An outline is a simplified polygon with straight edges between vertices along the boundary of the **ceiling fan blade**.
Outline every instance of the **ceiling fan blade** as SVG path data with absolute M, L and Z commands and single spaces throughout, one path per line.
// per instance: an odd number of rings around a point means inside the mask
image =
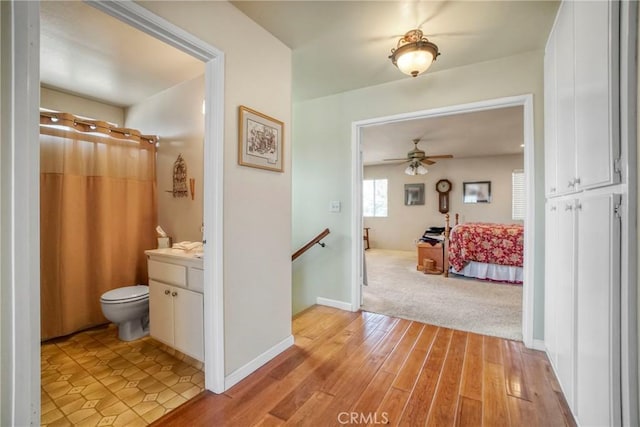
M 404 158 L 387 159 L 383 159 L 383 161 L 409 161 L 411 160 L 406 158 L 406 157 Z
M 434 161 L 432 161 L 427 158 L 425 158 L 421 160 L 423 164 L 424 163 L 428 165 L 431 165 L 437 163 Z
M 438 6 L 429 14 L 431 15 L 427 17 L 415 28 L 421 28 L 430 21 L 434 18 L 441 14 L 446 8 L 450 6 L 450 2 L 439 2 Z M 418 12 L 417 9 L 416 12 Z
M 442 38 L 453 37 L 451 38 L 460 37 L 474 37 L 476 36 L 472 33 L 468 32 L 452 32 L 448 33 L 434 33 L 426 34 L 424 35 L 430 39 L 432 38 L 439 39 L 437 38 Z
M 426 158 L 430 159 L 447 158 L 453 158 L 453 155 L 435 155 L 433 156 L 426 156 Z

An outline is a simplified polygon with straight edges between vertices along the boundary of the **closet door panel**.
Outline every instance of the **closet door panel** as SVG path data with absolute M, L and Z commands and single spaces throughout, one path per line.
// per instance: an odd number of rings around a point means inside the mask
M 557 106 L 556 63 L 556 39 L 555 32 L 551 32 L 545 53 L 544 76 L 544 99 L 545 141 L 544 145 L 545 151 L 545 193 L 549 196 L 554 196 L 557 192 Z
M 618 175 L 614 173 L 613 161 L 619 157 L 619 137 L 616 131 L 618 120 L 617 98 L 613 99 L 618 90 L 617 68 L 618 58 L 618 24 L 619 6 L 617 2 L 594 1 L 574 2 L 575 48 L 575 114 L 577 173 L 580 188 L 591 188 L 611 184 L 617 181 Z
M 575 265 L 574 258 L 576 243 L 574 205 L 573 199 L 559 203 L 559 209 L 556 268 L 557 283 L 556 292 L 556 317 L 557 363 L 556 370 L 558 378 L 570 407 L 574 408 L 575 354 L 575 317 L 574 294 Z
M 557 161 L 559 165 L 557 169 L 557 191 L 561 194 L 575 192 L 574 182 L 576 173 L 575 132 L 574 78 L 574 31 L 573 14 L 574 2 L 563 2 L 560 7 L 555 33 L 556 37 L 556 74 L 557 96 Z
M 551 243 L 557 241 L 560 229 L 559 226 L 559 215 L 557 202 L 552 201 L 547 203 L 546 210 L 546 218 L 545 241 L 549 243 L 546 247 L 545 256 L 545 328 L 544 335 L 546 350 L 553 367 L 557 370 L 558 363 L 557 336 L 558 322 L 557 320 L 559 308 L 557 298 L 559 284 L 558 275 L 557 261 L 559 254 L 558 245 Z
M 619 201 L 619 195 L 605 194 L 597 196 L 584 197 L 580 200 L 578 233 L 580 242 L 580 248 L 577 260 L 577 280 L 576 299 L 577 303 L 576 358 L 576 402 L 575 411 L 580 425 L 621 425 L 620 409 L 613 404 L 619 397 L 620 381 L 619 354 L 620 344 L 620 309 L 619 305 L 620 291 L 620 226 L 615 211 L 615 206 Z

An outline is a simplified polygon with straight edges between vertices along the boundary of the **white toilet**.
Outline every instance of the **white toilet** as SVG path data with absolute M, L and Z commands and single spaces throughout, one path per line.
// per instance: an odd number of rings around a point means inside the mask
M 103 294 L 100 298 L 103 315 L 109 320 L 118 325 L 118 336 L 120 340 L 127 341 L 135 340 L 149 334 L 149 290 L 148 286 L 140 285 L 136 285 L 113 289 Z

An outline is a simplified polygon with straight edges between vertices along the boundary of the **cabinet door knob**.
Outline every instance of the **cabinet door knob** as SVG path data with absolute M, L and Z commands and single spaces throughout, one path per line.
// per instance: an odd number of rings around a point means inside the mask
M 576 177 L 573 181 L 573 185 L 575 186 L 576 184 L 580 184 L 581 181 L 580 178 Z
M 556 187 L 551 187 L 550 190 L 551 194 L 552 193 L 556 192 Z
M 575 182 L 573 181 L 569 181 L 568 183 L 568 187 L 573 187 L 575 186 Z
M 174 297 L 178 295 L 176 291 L 175 291 L 170 294 Z
M 168 289 L 164 291 L 165 296 L 166 295 L 169 295 L 170 293 L 170 289 L 169 291 Z
M 551 206 L 550 210 L 552 211 L 556 211 L 556 206 Z
M 574 207 L 568 204 L 566 205 L 565 206 L 565 211 L 571 211 L 573 208 Z

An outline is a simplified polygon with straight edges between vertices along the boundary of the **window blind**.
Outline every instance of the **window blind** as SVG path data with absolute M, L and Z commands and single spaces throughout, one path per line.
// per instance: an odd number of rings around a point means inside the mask
M 520 169 L 513 171 L 512 176 L 512 220 L 524 220 L 526 206 L 525 189 L 525 180 L 524 171 Z

